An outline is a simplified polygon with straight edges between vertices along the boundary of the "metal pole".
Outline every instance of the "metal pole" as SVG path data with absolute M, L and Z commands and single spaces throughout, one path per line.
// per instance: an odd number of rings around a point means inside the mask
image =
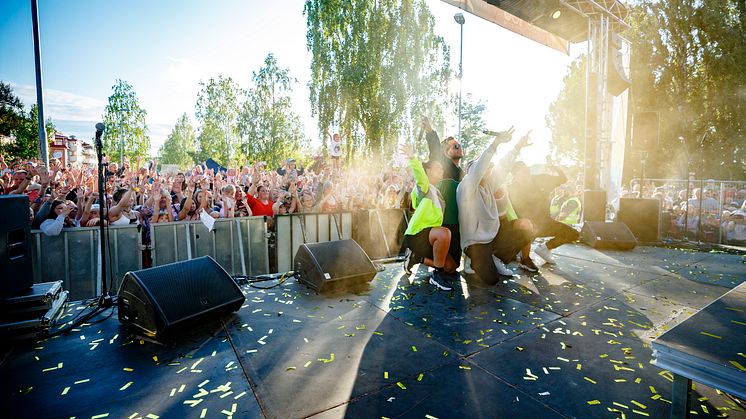
M 463 73 L 463 23 L 460 23 L 460 48 L 459 71 L 459 104 L 458 113 L 459 111 L 458 120 L 458 138 L 461 142 L 461 129 L 462 107 L 462 95 Z
M 43 163 L 45 168 L 49 168 L 49 159 L 47 137 L 44 121 L 44 110 L 43 93 L 42 74 L 40 41 L 38 15 L 38 7 L 37 0 L 31 0 L 32 21 L 34 44 L 35 66 L 38 115 L 39 156 Z

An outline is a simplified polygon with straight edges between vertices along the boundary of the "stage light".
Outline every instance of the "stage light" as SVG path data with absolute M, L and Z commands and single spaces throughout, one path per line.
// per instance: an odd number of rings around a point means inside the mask
M 558 9 L 554 11 L 551 16 L 552 16 L 553 19 L 559 19 L 561 16 L 561 10 Z

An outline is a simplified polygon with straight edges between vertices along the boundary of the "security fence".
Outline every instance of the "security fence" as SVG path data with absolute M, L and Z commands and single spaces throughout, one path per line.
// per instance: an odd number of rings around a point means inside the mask
M 300 214 L 275 216 L 275 232 L 270 234 L 264 217 L 250 217 L 215 220 L 214 228 L 210 232 L 201 221 L 188 221 L 151 224 L 150 245 L 144 246 L 141 227 L 134 225 L 108 227 L 107 269 L 113 282 L 107 285 L 113 292 L 117 292 L 121 279 L 129 271 L 186 260 L 207 255 L 212 256 L 229 274 L 254 276 L 271 272 L 284 272 L 292 270 L 294 255 L 301 244 L 355 238 L 373 260 L 399 256 L 402 252 L 402 236 L 408 222 L 405 210 L 394 209 L 324 214 Z M 65 229 L 57 236 L 47 236 L 37 230 L 32 230 L 34 282 L 62 281 L 74 301 L 101 294 L 101 259 L 99 229 L 95 227 Z
M 746 244 L 741 233 L 746 229 L 741 213 L 746 197 L 746 181 L 697 180 L 669 179 L 645 179 L 643 198 L 658 198 L 661 202 L 661 237 L 665 239 L 688 239 L 721 244 Z

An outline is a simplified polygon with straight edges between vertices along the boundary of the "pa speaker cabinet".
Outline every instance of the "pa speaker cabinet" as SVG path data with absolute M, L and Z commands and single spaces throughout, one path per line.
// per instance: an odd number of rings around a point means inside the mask
M 0 195 L 0 248 L 0 298 L 18 295 L 29 289 L 33 284 L 33 265 L 31 251 L 31 243 L 29 221 L 29 200 L 25 194 L 19 195 Z
M 245 296 L 233 279 L 215 260 L 208 256 L 165 265 L 153 268 L 129 272 L 124 276 L 118 295 L 118 315 L 121 322 L 132 326 L 148 336 L 157 337 L 170 334 L 173 329 L 190 320 L 210 315 L 218 315 L 238 310 L 245 301 Z
M 585 221 L 581 231 L 581 241 L 590 246 L 597 249 L 622 250 L 632 250 L 636 245 L 636 241 L 634 236 L 624 223 L 614 222 L 609 223 L 593 221 Z
M 360 246 L 353 240 L 340 240 L 321 243 L 303 244 L 298 248 L 294 260 L 295 272 L 300 282 L 317 292 L 325 292 L 341 290 L 358 286 L 373 279 L 377 272 L 370 259 Z
M 597 221 L 604 222 L 606 219 L 606 214 L 607 194 L 605 190 L 584 190 L 583 209 L 583 221 Z
M 660 201 L 656 199 L 626 198 L 620 199 L 620 207 L 618 212 L 617 221 L 625 223 L 639 242 L 648 243 L 658 242 L 660 239 Z

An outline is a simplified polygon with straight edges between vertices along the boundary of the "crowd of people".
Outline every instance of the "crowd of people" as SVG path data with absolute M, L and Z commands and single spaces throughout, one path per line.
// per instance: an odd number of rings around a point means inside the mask
M 532 249 L 546 264 L 553 264 L 552 249 L 577 239 L 582 207 L 582 181 L 569 179 L 559 167 L 548 166 L 547 173 L 534 174 L 517 158 L 522 148 L 530 146 L 530 130 L 496 163 L 492 163 L 499 145 L 511 141 L 513 129 L 498 133 L 476 160 L 464 164 L 461 143 L 452 136 L 441 141 L 425 116 L 420 123 L 430 155 L 424 163 L 416 159 L 412 143 L 399 150 L 406 158 L 406 166 L 397 167 L 395 158 L 388 164 L 343 166 L 340 161 L 342 136 L 327 134 L 334 149 L 327 161 L 317 159 L 307 168 L 289 156 L 280 167 L 270 168 L 262 161 L 217 172 L 200 163 L 181 172 L 159 171 L 158 161 L 114 162 L 104 158 L 104 202 L 99 202 L 98 171 L 96 167 L 76 166 L 51 159 L 48 169 L 35 160 L 6 162 L 0 155 L 0 192 L 27 196 L 29 204 L 29 225 L 48 235 L 59 235 L 64 228 L 135 224 L 142 226 L 143 244 L 149 245 L 150 224 L 179 221 L 199 221 L 202 217 L 223 218 L 264 216 L 271 232 L 275 215 L 299 213 L 330 213 L 373 209 L 402 208 L 411 213 L 404 240 L 407 249 L 404 267 L 408 274 L 418 262 L 431 267 L 430 282 L 445 290 L 464 260 L 462 272 L 472 274 L 488 285 L 497 283 L 501 277 L 514 274 L 506 266 L 512 262 L 532 273 L 539 269 L 530 256 L 535 238 L 549 238 Z M 653 198 L 661 200 L 662 232 L 673 234 L 697 233 L 733 244 L 746 245 L 746 186 L 715 189 L 711 183 L 699 187 L 633 181 L 621 190 L 621 198 Z
M 711 242 L 746 246 L 746 182 L 734 182 L 698 181 L 690 180 L 688 186 L 686 181 L 662 181 L 646 180 L 642 186 L 638 179 L 633 179 L 628 186 L 622 188 L 621 198 L 651 198 L 660 200 L 661 218 L 661 233 L 666 237 L 678 238 L 689 237 Z
M 201 163 L 179 173 L 164 173 L 158 170 L 158 160 L 143 163 L 139 158 L 134 164 L 126 159 L 122 164 L 106 160 L 104 218 L 103 222 L 99 213 L 98 172 L 96 168 L 61 164 L 57 159 L 50 159 L 48 170 L 36 160 L 6 162 L 0 155 L 0 184 L 3 194 L 25 194 L 29 201 L 29 223 L 33 229 L 39 229 L 49 235 L 57 235 L 65 228 L 98 226 L 101 222 L 111 225 L 139 224 L 146 227 L 154 223 L 196 220 L 204 213 L 214 218 L 265 216 L 270 227 L 274 216 L 280 214 L 351 211 L 363 209 L 406 207 L 411 181 L 403 168 L 390 167 L 385 169 L 356 167 L 354 177 L 349 169 L 342 168 L 334 157 L 328 164 L 317 165 L 318 171 L 299 166 L 293 157 L 287 158 L 281 167 L 271 168 L 263 161 L 216 173 Z

